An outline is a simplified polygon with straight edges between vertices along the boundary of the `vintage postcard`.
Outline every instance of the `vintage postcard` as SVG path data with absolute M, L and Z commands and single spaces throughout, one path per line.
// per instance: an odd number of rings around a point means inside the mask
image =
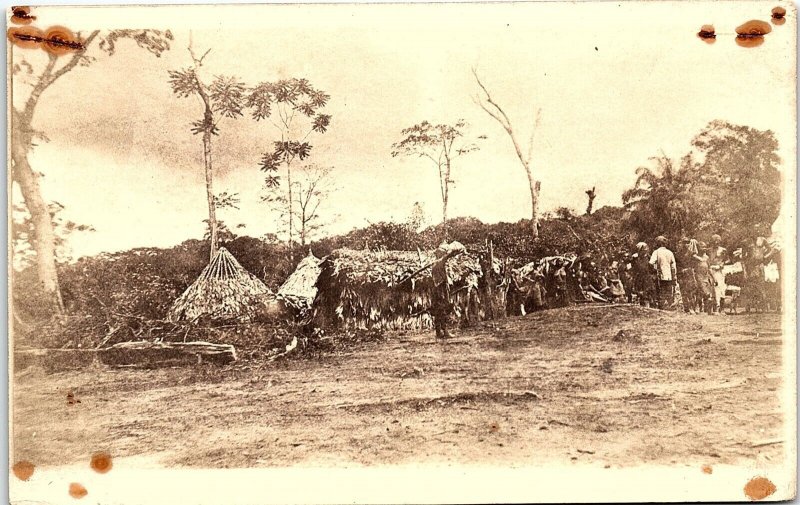
M 143 6 L 7 6 L 9 362 L 9 486 L 11 503 L 468 503 L 536 502 L 788 500 L 796 494 L 796 5 L 780 1 L 372 3 Z

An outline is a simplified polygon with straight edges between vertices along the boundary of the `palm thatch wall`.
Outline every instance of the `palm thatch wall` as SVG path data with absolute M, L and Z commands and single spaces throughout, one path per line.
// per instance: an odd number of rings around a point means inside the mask
M 434 260 L 433 252 L 386 251 L 361 251 L 342 249 L 335 251 L 322 262 L 321 271 L 317 283 L 318 292 L 314 307 L 314 322 L 321 327 L 403 329 L 432 328 L 432 320 L 429 312 L 433 287 L 430 268 L 425 269 L 412 279 L 406 280 L 408 276 Z M 446 266 L 454 309 L 454 318 L 461 323 L 475 317 L 480 317 L 480 301 L 478 286 L 482 273 L 478 258 L 470 254 L 463 254 L 449 260 Z
M 295 270 L 280 287 L 277 293 L 278 297 L 284 300 L 286 304 L 298 311 L 304 313 L 310 310 L 317 295 L 317 288 L 316 284 L 322 270 L 321 265 L 323 260 L 316 257 L 309 251 L 309 255 L 304 258 L 298 265 Z
M 264 283 L 242 267 L 229 251 L 222 246 L 214 257 L 197 278 L 174 303 L 167 314 L 170 321 L 225 320 L 233 320 L 242 322 L 251 321 L 257 315 L 265 310 L 269 301 L 274 301 L 274 296 Z

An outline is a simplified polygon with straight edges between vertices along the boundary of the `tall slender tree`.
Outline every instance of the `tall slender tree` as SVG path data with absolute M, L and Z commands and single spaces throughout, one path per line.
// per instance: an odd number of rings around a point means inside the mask
M 305 247 L 310 239 L 326 224 L 320 212 L 320 207 L 326 200 L 334 189 L 333 168 L 310 164 L 298 167 L 293 177 L 292 197 L 294 201 L 292 206 L 295 210 L 296 216 L 293 221 L 294 227 L 294 232 L 298 235 L 301 246 Z M 288 223 L 288 195 L 282 186 L 272 186 L 266 188 L 261 200 L 269 205 L 281 218 L 283 224 Z
M 261 157 L 260 167 L 266 174 L 264 185 L 267 189 L 281 187 L 286 194 L 285 203 L 287 207 L 287 232 L 290 248 L 294 244 L 295 224 L 297 212 L 295 190 L 295 185 L 292 180 L 295 163 L 309 157 L 313 146 L 307 141 L 312 133 L 324 134 L 330 125 L 331 115 L 322 113 L 330 98 L 328 94 L 313 87 L 307 79 L 292 78 L 271 82 L 262 82 L 250 90 L 247 99 L 247 105 L 251 110 L 252 116 L 256 121 L 269 120 L 275 128 L 280 136 Z M 281 179 L 278 171 L 282 166 L 285 171 L 285 180 Z
M 403 138 L 392 146 L 392 157 L 401 155 L 423 157 L 429 159 L 437 167 L 440 193 L 442 201 L 442 215 L 443 231 L 446 239 L 448 234 L 447 224 L 450 189 L 453 183 L 452 174 L 452 166 L 455 159 L 468 153 L 478 150 L 478 144 L 465 138 L 464 132 L 468 125 L 463 119 L 459 119 L 454 125 L 440 124 L 435 124 L 425 121 L 402 130 L 401 134 Z M 476 139 L 486 139 L 483 134 Z
M 483 95 L 474 96 L 474 102 L 482 108 L 486 113 L 500 124 L 510 137 L 516 153 L 525 171 L 529 184 L 531 199 L 531 222 L 533 239 L 537 238 L 539 233 L 538 224 L 538 206 L 541 187 L 541 181 L 536 179 L 533 171 L 532 160 L 534 136 L 539 124 L 540 110 L 538 110 L 529 141 L 527 153 L 523 154 L 522 146 L 507 114 L 498 103 L 494 100 L 486 87 L 480 79 L 475 69 L 471 70 Z
M 216 75 L 210 80 L 200 76 L 203 61 L 212 49 L 208 49 L 201 57 L 193 51 L 191 37 L 188 49 L 193 64 L 183 69 L 169 71 L 169 80 L 174 94 L 182 98 L 196 95 L 201 99 L 203 106 L 203 118 L 192 122 L 191 133 L 202 135 L 205 181 L 208 210 L 208 224 L 210 235 L 210 259 L 216 254 L 219 244 L 219 226 L 216 214 L 216 204 L 213 181 L 212 135 L 219 135 L 218 124 L 222 118 L 234 119 L 242 115 L 245 104 L 246 85 L 236 77 Z
M 29 156 L 37 140 L 47 141 L 46 135 L 34 127 L 36 111 L 42 97 L 65 75 L 78 67 L 90 66 L 97 61 L 91 50 L 96 47 L 109 56 L 115 54 L 118 41 L 125 39 L 133 40 L 139 46 L 157 57 L 169 48 L 173 37 L 171 32 L 147 29 L 131 30 L 114 30 L 109 32 L 93 31 L 87 34 L 79 33 L 73 34 L 62 28 L 53 28 L 43 31 L 31 26 L 9 28 L 11 80 L 11 110 L 10 139 L 11 175 L 13 183 L 19 186 L 25 205 L 30 213 L 33 234 L 32 241 L 36 254 L 36 264 L 40 285 L 46 298 L 45 303 L 53 314 L 63 314 L 64 308 L 60 291 L 56 266 L 56 235 L 54 231 L 53 217 L 42 193 L 39 181 L 42 174 L 31 166 Z M 43 50 L 45 58 L 43 67 L 37 70 L 33 67 L 41 57 Z M 25 87 L 31 87 L 26 97 Z

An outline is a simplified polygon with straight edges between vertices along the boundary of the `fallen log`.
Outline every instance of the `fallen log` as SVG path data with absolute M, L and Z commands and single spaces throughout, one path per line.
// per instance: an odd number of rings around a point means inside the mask
M 98 355 L 102 363 L 115 366 L 165 366 L 198 364 L 204 362 L 208 362 L 221 365 L 236 361 L 237 357 L 234 346 L 229 344 L 217 344 L 199 341 L 193 342 L 157 342 L 133 341 L 119 343 L 112 346 L 98 350 Z

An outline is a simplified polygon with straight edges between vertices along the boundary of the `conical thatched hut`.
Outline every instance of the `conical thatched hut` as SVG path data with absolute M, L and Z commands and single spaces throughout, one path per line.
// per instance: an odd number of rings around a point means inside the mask
M 317 295 L 317 288 L 316 284 L 321 272 L 321 264 L 323 260 L 316 258 L 310 250 L 309 253 L 297 266 L 295 270 L 280 287 L 277 293 L 278 297 L 284 300 L 287 305 L 302 313 L 305 313 L 310 310 Z
M 243 268 L 227 249 L 221 247 L 199 276 L 174 303 L 167 314 L 170 321 L 188 320 L 195 321 L 200 319 L 250 321 L 266 307 L 267 302 L 274 299 L 274 295 L 264 283 Z
M 406 280 L 410 274 L 429 264 L 434 258 L 432 252 L 388 251 L 361 251 L 342 249 L 335 251 L 322 262 L 317 287 L 319 291 L 314 304 L 314 320 L 317 325 L 325 327 L 400 329 L 432 328 L 432 320 L 429 312 L 433 287 L 430 268 L 425 269 L 412 279 Z M 473 317 L 480 317 L 478 313 L 480 302 L 478 291 L 478 282 L 482 274 L 478 258 L 469 254 L 463 254 L 448 260 L 447 267 L 455 318 L 462 322 Z

